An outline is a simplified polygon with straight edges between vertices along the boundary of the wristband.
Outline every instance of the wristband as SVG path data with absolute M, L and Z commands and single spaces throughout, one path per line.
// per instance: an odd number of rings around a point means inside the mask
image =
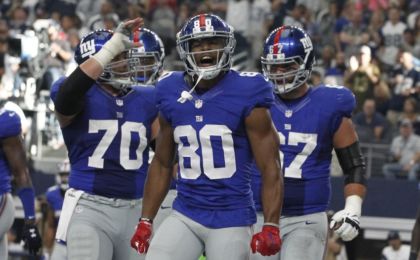
M 153 220 L 145 217 L 142 217 L 138 220 L 140 221 L 144 221 L 148 222 L 152 224 L 153 222 Z
M 356 195 L 351 195 L 347 197 L 346 198 L 345 207 L 344 209 L 351 212 L 357 214 L 355 215 L 360 216 L 361 215 L 362 199 L 360 196 Z

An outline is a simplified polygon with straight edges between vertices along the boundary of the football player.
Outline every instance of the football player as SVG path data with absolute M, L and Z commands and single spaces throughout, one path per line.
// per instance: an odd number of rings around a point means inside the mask
M 186 72 L 174 72 L 163 75 L 156 85 L 157 91 L 156 95 L 160 113 L 159 120 L 161 129 L 157 138 L 155 155 L 151 162 L 145 187 L 145 193 L 142 216 L 130 244 L 140 253 L 148 252 L 146 259 L 196 260 L 205 249 L 207 259 L 245 259 L 249 257 L 252 226 L 256 219 L 250 187 L 250 167 L 254 156 L 262 172 L 264 185 L 263 194 L 265 224 L 261 232 L 254 235 L 252 247 L 262 254 L 274 254 L 280 250 L 280 240 L 278 223 L 282 200 L 282 181 L 278 151 L 278 137 L 272 124 L 268 108 L 272 105 L 273 98 L 270 84 L 259 73 L 241 73 L 231 70 L 231 60 L 235 45 L 233 29 L 217 16 L 210 14 L 201 14 L 190 19 L 177 35 L 177 49 L 186 67 Z M 175 159 L 176 149 L 178 160 L 177 193 L 173 206 L 174 211 L 161 225 L 148 247 L 152 232 L 153 220 L 167 192 L 171 179 L 171 170 Z
M 132 88 L 133 71 L 129 57 L 129 49 L 140 46 L 140 42 L 133 39 L 135 33 L 144 22 L 140 17 L 120 24 L 114 33 L 107 30 L 99 30 L 90 33 L 81 40 L 75 52 L 75 58 L 79 66 L 68 78 L 61 79 L 54 84 L 51 94 L 69 154 L 71 169 L 69 180 L 69 189 L 66 193 L 57 230 L 56 238 L 66 242 L 68 259 L 139 259 L 135 251 L 130 248 L 129 241 L 133 230 L 140 216 L 141 202 L 149 155 L 147 147 L 153 134 L 151 126 L 157 116 L 154 88 Z
M 11 195 L 11 179 L 13 177 L 17 187 L 16 193 L 22 202 L 25 218 L 22 237 L 26 247 L 31 254 L 37 254 L 42 245 L 41 239 L 35 221 L 34 192 L 27 164 L 26 154 L 22 138 L 22 131 L 20 118 L 16 112 L 10 110 L 6 110 L 3 106 L 5 104 L 0 104 L 0 207 L 1 211 L 0 218 L 0 259 L 7 259 L 8 255 L 6 234 L 13 224 L 15 207 L 14 208 L 13 199 Z
M 54 245 L 56 231 L 64 199 L 64 195 L 69 187 L 68 182 L 68 178 L 70 170 L 70 166 L 68 158 L 58 165 L 58 172 L 56 176 L 56 182 L 57 184 L 49 188 L 45 194 L 48 206 L 46 217 L 46 224 L 44 234 L 43 236 L 44 240 L 44 246 L 47 252 L 43 252 L 51 255 L 51 259 L 58 260 L 66 260 L 67 258 L 66 246 L 58 240 Z
M 339 86 L 321 86 L 313 88 L 307 84 L 314 62 L 314 52 L 311 39 L 302 29 L 291 26 L 283 26 L 271 32 L 265 42 L 263 56 L 261 60 L 263 71 L 273 84 L 275 96 L 275 104 L 271 109 L 271 114 L 280 139 L 280 156 L 284 173 L 284 185 L 285 191 L 283 208 L 280 223 L 283 244 L 281 254 L 270 258 L 264 258 L 254 255 L 252 259 L 280 259 L 284 260 L 307 259 L 322 259 L 326 247 L 328 227 L 326 211 L 330 196 L 330 167 L 333 148 L 336 153 L 345 176 L 344 196 L 346 201 L 344 209 L 334 214 L 330 226 L 344 241 L 350 241 L 358 235 L 362 203 L 366 191 L 365 184 L 365 163 L 359 147 L 358 139 L 350 118 L 355 105 L 354 95 L 347 88 Z M 258 172 L 253 175 L 253 190 L 258 207 L 261 206 L 260 190 L 261 184 Z

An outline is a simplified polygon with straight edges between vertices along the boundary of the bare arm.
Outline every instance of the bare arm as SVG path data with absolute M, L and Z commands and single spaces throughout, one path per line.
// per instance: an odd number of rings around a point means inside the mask
M 12 174 L 15 179 L 18 188 L 31 188 L 32 186 L 31 180 L 29 175 L 29 171 L 27 167 L 27 163 L 26 154 L 24 148 L 22 137 L 20 136 L 15 136 L 7 138 L 2 140 L 2 147 L 4 152 Z
M 172 174 L 175 152 L 175 144 L 173 134 L 173 130 L 169 123 L 161 116 L 159 116 L 160 131 L 159 132 L 156 141 L 156 151 L 148 171 L 144 192 L 142 212 L 142 217 L 152 219 L 155 217 L 162 202 L 168 191 L 172 178 Z
M 358 138 L 352 123 L 351 119 L 347 118 L 343 118 L 339 128 L 334 135 L 333 142 L 334 148 L 338 149 L 347 147 L 358 141 Z M 364 185 L 357 183 L 348 183 L 344 188 L 344 193 L 346 198 L 352 195 L 358 195 L 363 199 L 365 195 L 366 191 L 366 187 Z
M 264 217 L 264 222 L 278 223 L 280 216 L 283 203 L 283 178 L 281 172 L 281 165 L 279 157 L 279 138 L 276 129 L 272 123 L 270 114 L 268 109 L 264 108 L 254 108 L 245 121 L 247 133 L 256 162 L 262 176 L 262 201 Z
M 420 249 L 420 207 L 417 212 L 417 214 L 415 224 L 412 231 L 411 246 L 410 254 L 412 254 L 413 256 L 413 259 L 417 259 L 418 254 Z M 417 257 L 414 258 L 414 256 L 415 256 Z M 410 260 L 412 259 L 411 257 Z

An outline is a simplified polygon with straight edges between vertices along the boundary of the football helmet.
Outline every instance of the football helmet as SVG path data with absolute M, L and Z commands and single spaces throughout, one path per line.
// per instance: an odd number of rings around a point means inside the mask
M 150 30 L 145 28 L 139 28 L 133 35 L 133 42 L 139 42 L 141 46 L 133 48 L 129 50 L 130 66 L 133 71 L 134 76 L 133 81 L 141 85 L 149 85 L 154 84 L 162 72 L 163 62 L 165 56 L 165 52 L 163 43 L 157 34 Z
M 263 56 L 261 58 L 262 68 L 264 75 L 274 83 L 275 87 L 274 91 L 279 94 L 287 93 L 299 87 L 309 79 L 315 59 L 312 42 L 309 36 L 300 28 L 293 26 L 282 26 L 272 31 L 266 39 L 264 46 Z
M 177 34 L 177 49 L 181 59 L 184 63 L 187 73 L 192 76 L 197 76 L 207 80 L 215 78 L 222 71 L 226 71 L 230 69 L 232 62 L 232 56 L 236 43 L 234 36 L 234 31 L 232 27 L 224 22 L 220 17 L 212 14 L 200 14 L 190 19 Z M 219 39 L 223 40 L 223 47 L 218 49 L 205 50 L 192 52 L 192 42 L 202 39 L 209 40 Z M 215 53 L 217 58 L 214 62 L 210 59 L 211 64 L 208 66 L 199 66 L 195 59 L 195 55 L 209 54 L 210 56 Z
M 56 176 L 56 182 L 62 190 L 67 190 L 69 187 L 68 181 L 68 177 L 70 173 L 71 168 L 70 163 L 68 159 L 65 159 L 64 161 L 58 164 L 58 173 Z
M 100 77 L 98 78 L 98 82 L 110 85 L 117 89 L 121 89 L 129 85 L 133 84 L 132 80 L 133 71 L 129 63 L 129 51 L 125 51 L 115 57 L 109 64 L 105 66 L 104 71 Z M 84 36 L 76 48 L 75 55 L 75 61 L 80 65 L 85 61 L 91 56 L 97 53 L 102 47 L 113 35 L 113 31 L 104 29 L 100 29 L 92 32 Z

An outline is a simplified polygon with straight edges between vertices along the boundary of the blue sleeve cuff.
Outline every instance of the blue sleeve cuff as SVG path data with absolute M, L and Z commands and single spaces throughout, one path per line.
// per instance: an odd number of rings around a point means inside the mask
M 34 207 L 35 201 L 35 196 L 33 188 L 25 187 L 27 188 L 22 188 L 17 191 L 17 194 L 21 201 L 23 206 L 24 211 L 25 219 L 34 219 L 35 217 L 35 205 Z

